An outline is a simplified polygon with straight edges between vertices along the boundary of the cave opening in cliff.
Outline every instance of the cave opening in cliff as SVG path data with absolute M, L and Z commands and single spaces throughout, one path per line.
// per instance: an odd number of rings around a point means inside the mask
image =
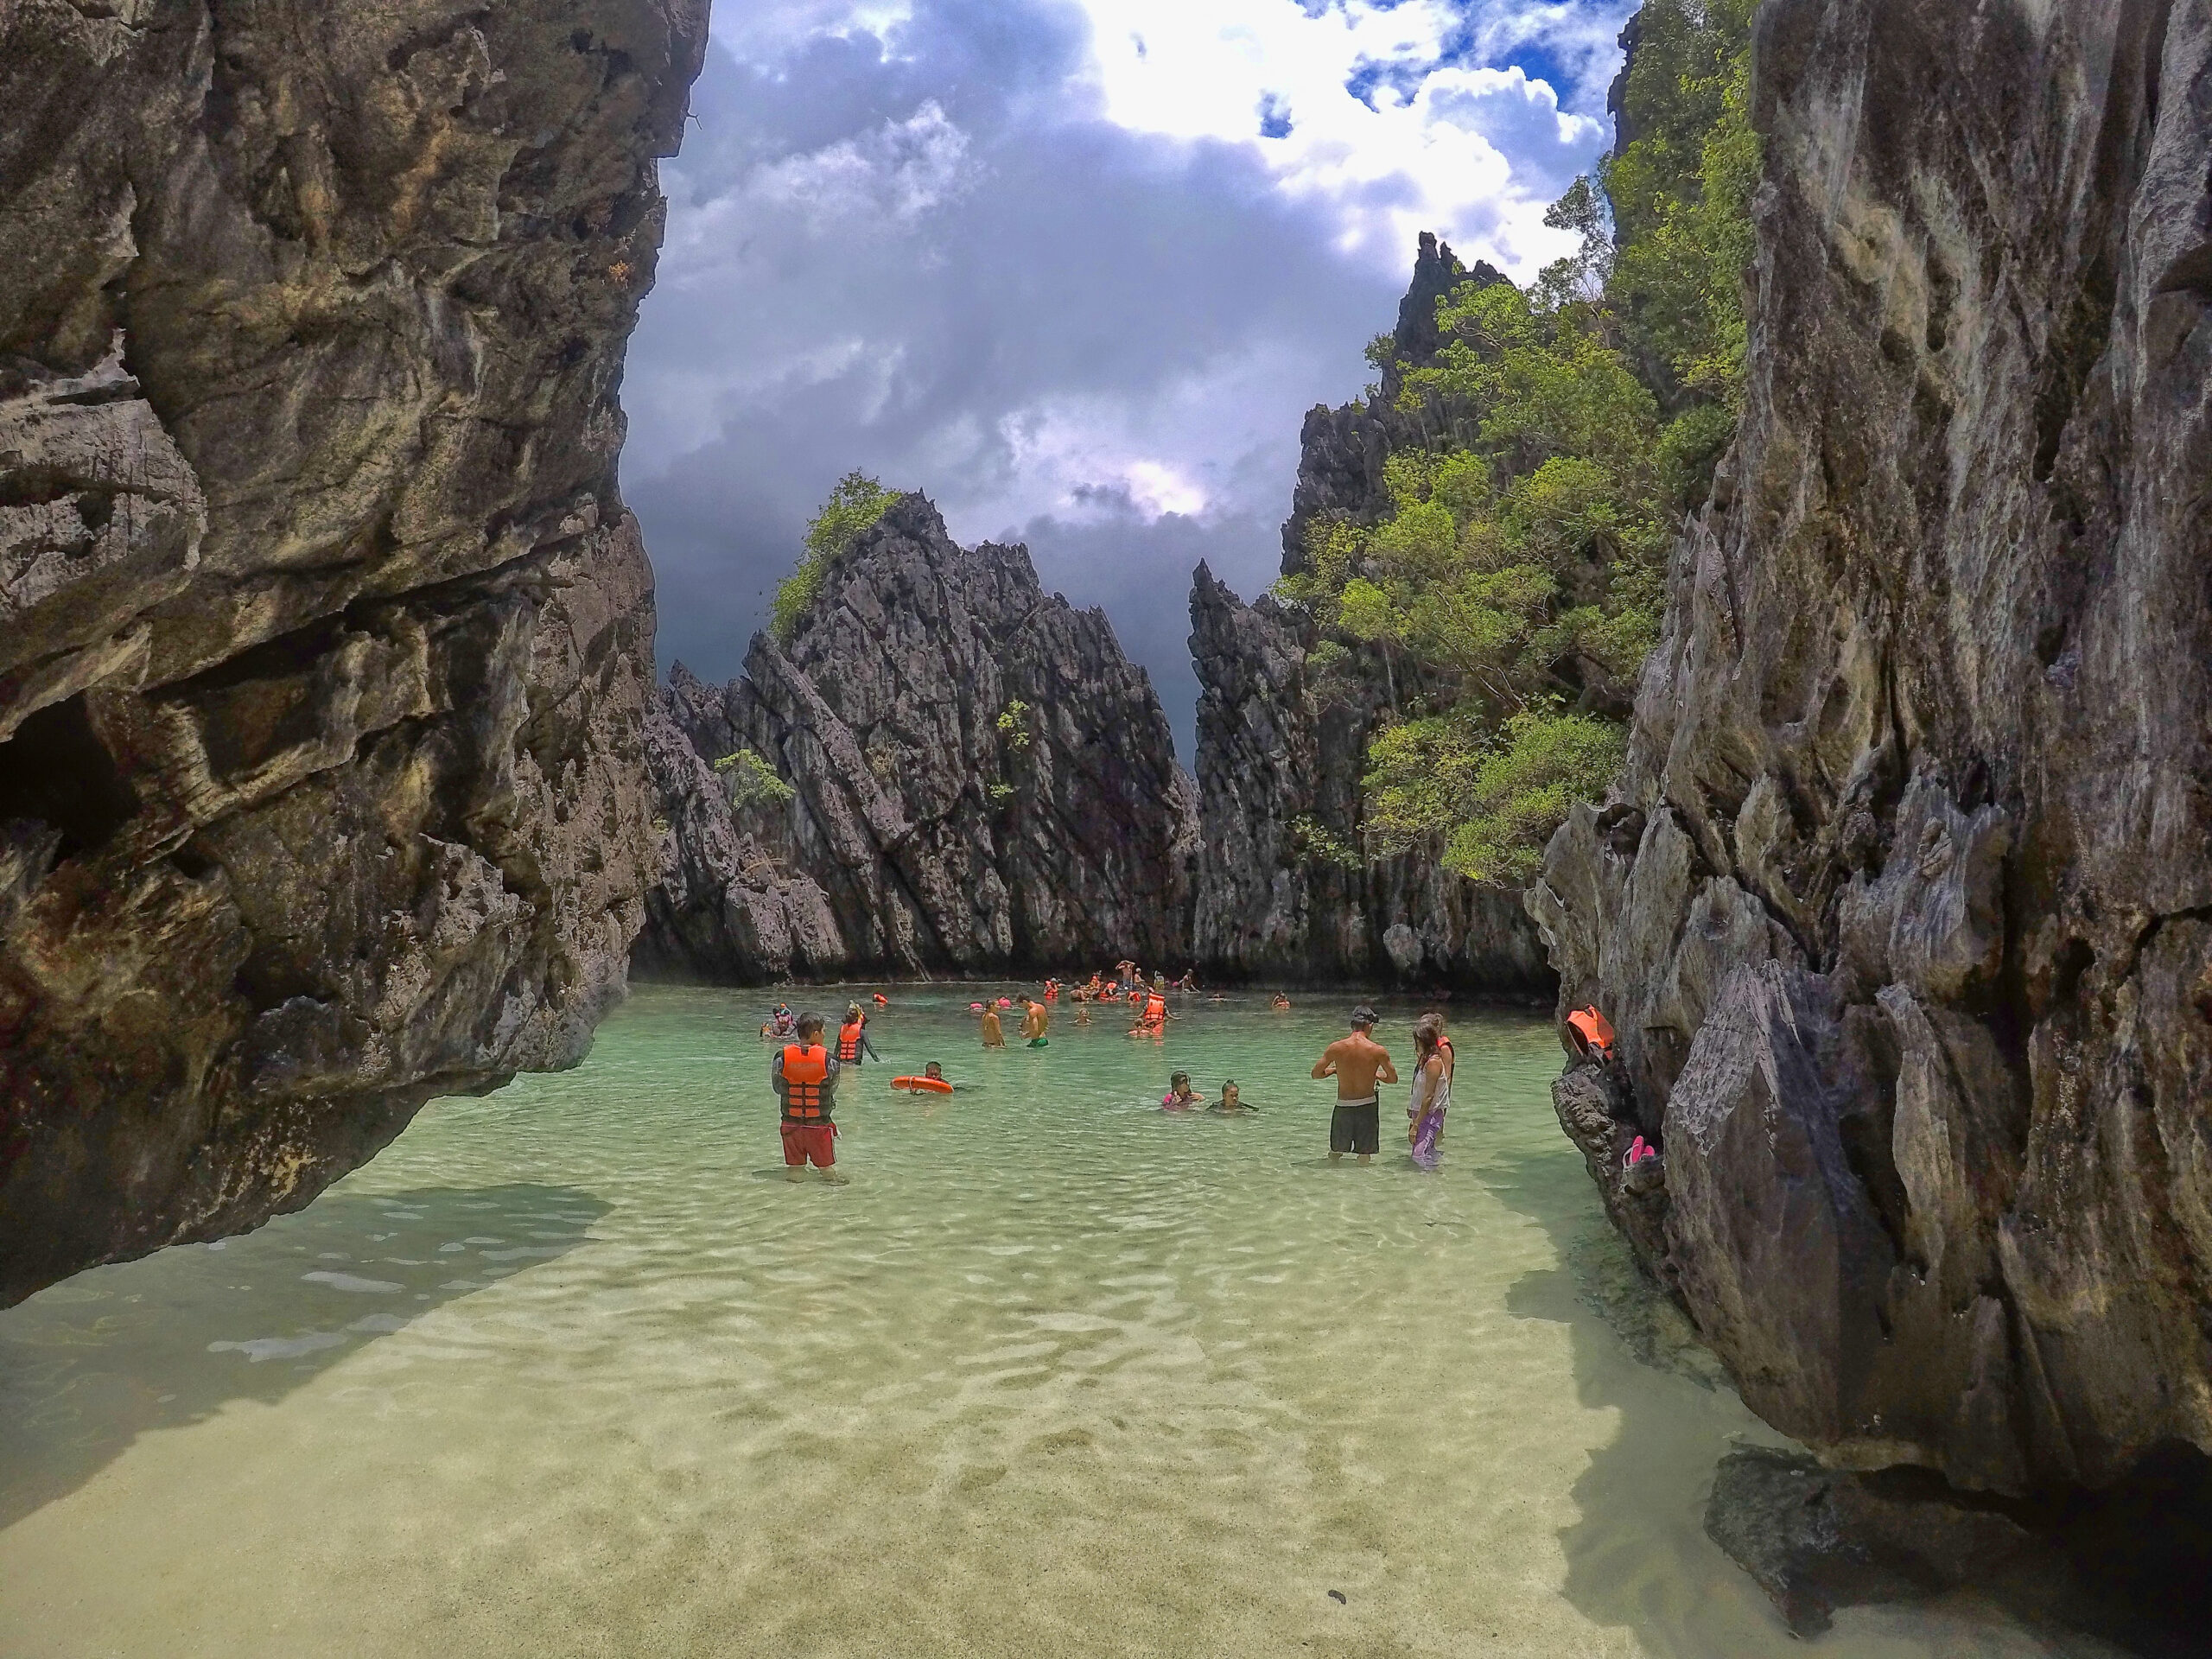
M 45 823 L 62 832 L 57 855 L 65 859 L 96 851 L 137 811 L 138 801 L 93 726 L 81 695 L 40 709 L 27 717 L 6 742 L 0 742 L 0 820 L 27 819 Z

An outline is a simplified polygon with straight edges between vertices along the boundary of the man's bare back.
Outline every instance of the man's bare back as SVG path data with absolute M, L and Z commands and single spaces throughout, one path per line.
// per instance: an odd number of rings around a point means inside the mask
M 1338 1083 L 1338 1100 L 1358 1102 L 1375 1097 L 1378 1083 L 1395 1083 L 1399 1079 L 1387 1052 L 1363 1030 L 1357 1030 L 1331 1045 L 1311 1072 L 1316 1079 L 1335 1075 Z

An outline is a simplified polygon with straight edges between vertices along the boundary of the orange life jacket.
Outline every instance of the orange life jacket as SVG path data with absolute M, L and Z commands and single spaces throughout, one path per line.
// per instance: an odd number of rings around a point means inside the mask
M 1149 1024 L 1165 1021 L 1166 1004 L 1164 998 L 1154 993 L 1148 995 L 1145 1002 L 1143 1016 L 1144 1022 Z
M 1594 1005 L 1571 1012 L 1567 1018 L 1567 1025 L 1579 1047 L 1585 1055 L 1603 1060 L 1612 1056 L 1616 1038 L 1615 1031 Z
M 856 1064 L 860 1058 L 863 1027 L 860 1022 L 848 1022 L 840 1027 L 838 1055 L 842 1063 Z
M 793 1044 L 783 1050 L 783 1075 L 785 1084 L 785 1116 L 787 1121 L 819 1122 L 823 1115 L 824 1082 L 828 1073 L 828 1051 L 820 1045 L 807 1046 Z

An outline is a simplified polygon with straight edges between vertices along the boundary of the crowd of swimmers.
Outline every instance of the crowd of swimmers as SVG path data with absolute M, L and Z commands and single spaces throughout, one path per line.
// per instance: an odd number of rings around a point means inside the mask
M 781 1128 L 786 1179 L 799 1181 L 810 1164 L 834 1183 L 846 1179 L 835 1167 L 834 1098 L 843 1070 L 880 1058 L 867 1034 L 871 1008 L 854 1001 L 830 1043 L 820 1016 L 778 1004 L 761 1034 L 779 1045 L 771 1054 L 771 1085 L 781 1105 Z M 1336 1080 L 1337 1097 L 1329 1130 L 1329 1159 L 1335 1163 L 1349 1154 L 1366 1165 L 1379 1151 L 1382 1090 L 1402 1081 L 1389 1051 L 1373 1039 L 1376 1012 L 1364 1003 L 1352 1011 L 1348 1033 L 1330 1045 L 1312 1069 L 1313 1078 Z M 1197 988 L 1192 974 L 1171 984 L 1162 973 L 1147 978 L 1126 960 L 1110 975 L 1095 972 L 1088 982 L 1071 987 L 1054 978 L 1045 981 L 1042 997 L 1020 997 L 1022 1042 L 1031 1049 L 1048 1047 L 1052 1004 L 1065 997 L 1077 1007 L 1077 1023 L 1088 1023 L 1091 1007 L 1126 1001 L 1132 1013 L 1129 1036 L 1160 1039 L 1170 1019 L 1167 993 Z M 1437 1168 L 1457 1059 L 1440 1013 L 1421 1015 L 1414 1028 L 1414 1069 L 1407 1108 L 1408 1151 L 1414 1164 L 1428 1171 Z M 1256 1115 L 1234 1080 L 1224 1081 L 1218 1097 L 1209 1100 L 1193 1090 L 1188 1071 L 1176 1071 L 1160 1103 L 1162 1111 Z M 970 1003 L 986 1050 L 1007 1046 L 1001 1014 L 1012 1012 L 1015 998 Z M 951 1093 L 955 1088 L 934 1060 L 919 1075 L 894 1078 L 893 1087 L 920 1093 Z M 1290 1000 L 1280 991 L 1270 999 L 1274 1011 L 1287 1010 Z M 870 999 L 875 1011 L 888 1006 L 887 997 L 877 993 Z

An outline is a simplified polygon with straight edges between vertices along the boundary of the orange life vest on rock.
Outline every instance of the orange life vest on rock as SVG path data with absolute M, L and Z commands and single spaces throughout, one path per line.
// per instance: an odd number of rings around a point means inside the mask
M 857 1022 L 849 1022 L 841 1026 L 839 1034 L 839 1058 L 842 1063 L 855 1064 L 860 1058 L 863 1026 Z
M 1586 1058 L 1604 1060 L 1612 1057 L 1616 1038 L 1615 1031 L 1594 1005 L 1570 1012 L 1567 1023 L 1579 1049 Z
M 823 1114 L 824 1082 L 828 1074 L 828 1051 L 818 1045 L 810 1047 L 794 1044 L 783 1050 L 783 1074 L 785 1085 L 785 1117 L 789 1121 L 812 1122 L 820 1121 Z

